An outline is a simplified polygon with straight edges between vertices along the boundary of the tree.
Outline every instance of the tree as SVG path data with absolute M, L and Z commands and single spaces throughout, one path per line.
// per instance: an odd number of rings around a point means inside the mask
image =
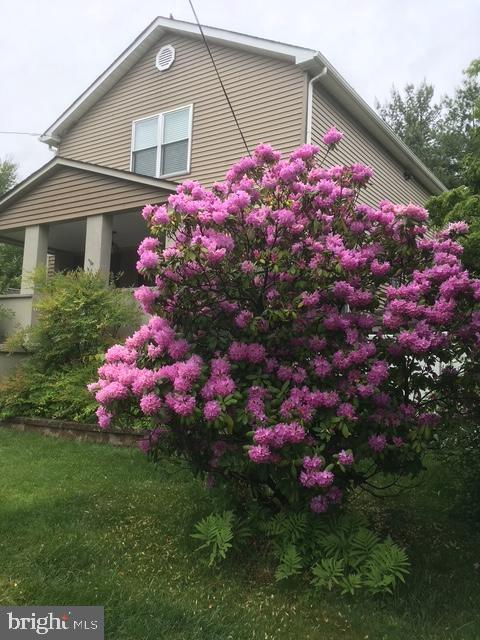
M 151 279 L 153 287 L 140 287 L 135 295 L 152 318 L 122 344 L 108 349 L 96 383 L 89 386 L 99 403 L 99 424 L 106 429 L 116 416 L 141 415 L 152 417 L 152 430 L 145 447 L 155 456 L 174 451 L 210 481 L 221 479 L 242 502 L 259 501 L 271 509 L 331 511 L 357 486 L 374 489 L 374 474 L 413 475 L 421 469 L 421 453 L 435 431 L 439 437 L 464 407 L 464 395 L 450 392 L 466 365 L 478 355 L 480 281 L 471 279 L 459 260 L 460 247 L 452 237 L 464 230 L 463 224 L 453 224 L 431 238 L 427 225 L 427 212 L 419 206 L 397 206 L 383 201 L 377 210 L 357 203 L 359 191 L 367 187 L 372 171 L 361 164 L 324 169 L 315 162 L 319 148 L 304 144 L 285 161 L 269 145 L 262 145 L 230 168 L 225 181 L 208 189 L 186 180 L 169 199 L 170 208 L 147 205 L 142 212 L 152 232 L 139 246 L 138 271 Z M 343 134 L 331 129 L 323 139 L 329 150 L 339 142 Z M 171 245 L 163 250 L 161 238 L 171 237 Z M 442 375 L 437 374 L 438 362 L 445 366 Z
M 480 88 L 478 82 L 480 71 L 480 59 L 473 61 L 466 71 L 462 87 L 457 90 L 455 100 L 450 102 L 450 106 L 442 133 L 444 142 L 447 138 L 453 150 L 453 157 L 461 186 L 429 199 L 427 206 L 430 213 L 432 222 L 437 228 L 448 223 L 462 221 L 468 222 L 469 230 L 461 241 L 464 249 L 463 262 L 473 274 L 480 274 Z
M 391 90 L 390 99 L 382 105 L 377 100 L 375 105 L 381 116 L 393 130 L 420 159 L 439 176 L 443 171 L 440 160 L 437 142 L 437 130 L 442 118 L 442 104 L 434 102 L 434 86 L 424 81 L 417 87 L 412 84 L 407 84 L 404 89 L 404 96 L 393 86 Z
M 17 165 L 9 159 L 0 160 L 0 196 L 13 187 L 17 179 Z
M 464 177 L 464 169 L 463 165 L 465 156 L 473 152 L 471 145 L 471 131 L 478 129 L 479 115 L 476 108 L 480 94 L 479 74 L 480 60 L 474 60 L 465 71 L 461 85 L 455 89 L 453 96 L 445 96 L 438 102 L 434 102 L 434 86 L 424 81 L 417 87 L 412 84 L 406 85 L 403 96 L 394 86 L 391 91 L 390 99 L 382 105 L 377 100 L 376 107 L 381 116 L 394 131 L 444 183 L 448 187 L 454 188 L 462 185 Z
M 447 186 L 454 186 L 466 184 L 465 162 L 469 163 L 468 156 L 476 155 L 476 161 L 479 162 L 478 130 L 480 122 L 480 112 L 479 108 L 480 94 L 479 76 L 480 72 L 480 58 L 474 61 L 463 71 L 464 76 L 460 87 L 456 88 L 453 97 L 446 96 L 443 101 L 444 116 L 440 124 L 437 135 L 438 148 L 444 159 L 445 169 L 451 177 L 446 183 Z
M 0 294 L 10 287 L 17 288 L 20 286 L 20 280 L 22 260 L 23 253 L 21 248 L 11 244 L 0 243 Z M 17 178 L 17 165 L 7 158 L 0 161 L 0 196 L 14 186 Z

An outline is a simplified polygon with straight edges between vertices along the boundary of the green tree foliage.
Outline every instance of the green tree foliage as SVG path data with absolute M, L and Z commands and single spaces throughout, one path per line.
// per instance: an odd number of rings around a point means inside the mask
M 23 252 L 21 247 L 9 244 L 0 243 L 0 294 L 4 292 L 9 288 L 18 288 L 20 285 L 20 278 Z M 6 157 L 4 160 L 0 160 L 0 196 L 13 187 L 17 179 L 17 165 Z
M 436 132 L 442 117 L 442 104 L 434 102 L 434 86 L 424 81 L 417 87 L 413 84 L 406 84 L 403 94 L 393 86 L 391 90 L 390 99 L 382 105 L 377 100 L 376 107 L 381 116 L 405 143 L 428 167 L 437 169 L 435 173 L 439 173 L 438 147 L 436 137 Z
M 406 85 L 403 93 L 393 86 L 390 97 L 382 106 L 377 100 L 376 107 L 381 116 L 394 131 L 414 152 L 444 183 L 448 187 L 453 188 L 462 185 L 465 179 L 465 159 L 472 155 L 478 157 L 478 139 L 475 143 L 473 132 L 478 130 L 479 119 L 478 104 L 480 93 L 479 73 L 480 69 L 480 58 L 473 61 L 465 71 L 461 85 L 456 88 L 452 96 L 445 96 L 436 102 L 434 98 L 434 86 L 424 81 L 417 86 L 410 84 Z M 480 170 L 477 165 L 476 175 L 478 180 Z M 470 170 L 474 166 L 470 158 Z
M 22 262 L 23 258 L 23 252 L 22 247 L 10 244 L 0 243 L 0 294 L 4 293 L 8 288 L 18 289 L 20 286 Z
M 13 187 L 16 182 L 17 178 L 17 165 L 9 159 L 5 158 L 4 160 L 0 160 L 0 196 L 6 192 Z
M 480 116 L 480 58 L 472 61 L 468 68 L 464 70 L 464 76 L 461 84 L 455 91 L 453 96 L 444 98 L 443 103 L 445 114 L 437 135 L 439 149 L 447 164 L 452 179 L 446 182 L 447 186 L 455 186 L 465 184 L 472 186 L 469 182 L 474 177 L 467 178 L 466 170 L 472 170 L 475 163 L 477 167 L 477 182 L 476 193 L 480 191 L 478 182 L 480 142 L 479 136 Z
M 463 262 L 472 273 L 480 274 L 480 87 L 479 83 L 480 71 L 480 59 L 472 62 L 466 71 L 464 83 L 456 92 L 457 100 L 451 102 L 451 107 L 448 113 L 449 125 L 451 132 L 451 140 L 455 140 L 452 149 L 456 145 L 460 186 L 452 189 L 430 199 L 427 204 L 433 226 L 440 227 L 450 222 L 465 221 L 469 226 L 469 231 L 462 240 L 464 249 Z

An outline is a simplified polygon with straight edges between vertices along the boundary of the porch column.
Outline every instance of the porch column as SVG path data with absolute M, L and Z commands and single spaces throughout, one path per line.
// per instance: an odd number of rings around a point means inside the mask
M 112 234 L 113 216 L 105 214 L 87 216 L 86 223 L 86 233 L 85 248 L 84 269 L 104 274 L 109 279 L 112 242 Z
M 32 279 L 33 273 L 37 267 L 41 266 L 46 267 L 48 244 L 48 225 L 35 225 L 25 229 L 24 247 L 23 256 L 21 290 L 21 294 L 34 294 L 34 289 Z

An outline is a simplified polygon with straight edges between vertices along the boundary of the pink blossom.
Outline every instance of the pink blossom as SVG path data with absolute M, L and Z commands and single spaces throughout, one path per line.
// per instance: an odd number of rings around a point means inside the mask
M 244 273 L 248 274 L 253 272 L 254 270 L 254 266 L 252 262 L 246 260 L 241 263 L 240 267 L 243 273 Z
M 112 381 L 105 386 L 96 393 L 95 397 L 96 401 L 100 404 L 108 404 L 113 401 L 125 399 L 128 395 L 128 389 L 122 384 L 116 381 Z
M 338 463 L 344 466 L 350 466 L 353 464 L 354 460 L 353 454 L 349 451 L 341 450 L 337 456 Z
M 195 408 L 196 404 L 196 400 L 194 396 L 179 394 L 168 393 L 165 397 L 165 402 L 168 407 L 176 414 L 184 417 L 192 414 Z
M 277 151 L 273 149 L 270 145 L 262 143 L 256 146 L 253 152 L 253 155 L 257 163 L 270 163 L 277 162 L 281 159 L 281 154 Z
M 110 363 L 113 362 L 122 362 L 128 364 L 133 364 L 136 359 L 136 351 L 128 348 L 122 345 L 114 345 L 108 349 L 105 355 L 105 361 Z
M 267 418 L 265 411 L 264 399 L 267 393 L 267 392 L 263 387 L 253 386 L 248 389 L 248 398 L 246 407 L 251 416 L 259 423 L 265 422 Z
M 387 362 L 383 361 L 375 361 L 372 365 L 370 369 L 367 374 L 367 379 L 370 384 L 374 386 L 378 386 L 388 379 L 389 373 L 389 366 Z
M 376 259 L 374 259 L 370 266 L 371 271 L 374 276 L 384 276 L 390 270 L 391 266 L 388 261 L 380 262 Z
M 349 403 L 341 403 L 337 409 L 337 416 L 345 418 L 352 421 L 356 421 L 358 419 L 355 412 L 355 408 Z
M 368 443 L 370 447 L 375 453 L 379 453 L 384 450 L 387 445 L 387 438 L 383 435 L 376 434 L 369 436 Z
M 137 261 L 137 268 L 139 271 L 143 269 L 153 269 L 157 267 L 159 263 L 159 259 L 158 255 L 154 252 L 150 250 L 146 250 L 141 253 L 138 263 Z
M 302 462 L 304 469 L 308 471 L 312 470 L 316 470 L 324 466 L 325 460 L 318 456 L 305 456 Z
M 302 471 L 299 476 L 300 484 L 308 488 L 317 486 L 323 488 L 327 488 L 333 483 L 334 479 L 334 475 L 331 471 L 323 470 L 325 471 L 312 470 L 307 471 Z
M 312 512 L 317 513 L 325 513 L 328 509 L 328 499 L 323 495 L 319 495 L 312 498 L 310 502 L 310 508 Z
M 140 401 L 140 407 L 144 414 L 150 416 L 157 414 L 162 405 L 161 399 L 154 393 L 150 393 L 143 396 Z
M 373 170 L 369 167 L 358 163 L 353 165 L 352 165 L 351 169 L 352 173 L 352 182 L 362 185 L 366 184 L 373 175 Z
M 261 363 L 265 359 L 266 355 L 266 350 L 264 346 L 260 344 L 256 343 L 248 344 L 246 360 L 251 363 L 256 364 Z
M 240 328 L 244 328 L 248 326 L 251 321 L 253 317 L 253 315 L 250 311 L 246 310 L 242 310 L 235 318 L 235 324 Z
M 331 127 L 324 135 L 322 139 L 323 143 L 328 146 L 332 146 L 337 144 L 343 138 L 343 134 L 334 127 Z
M 135 299 L 139 302 L 142 309 L 147 313 L 151 313 L 153 303 L 155 302 L 158 296 L 158 292 L 154 288 L 143 285 L 134 291 L 134 295 Z
M 338 504 L 342 501 L 343 493 L 343 492 L 340 488 L 336 486 L 333 486 L 327 491 L 326 495 L 328 499 L 329 502 L 333 504 Z
M 267 463 L 271 462 L 272 454 L 268 446 L 264 445 L 256 445 L 250 447 L 248 451 L 248 455 L 251 461 L 258 464 Z
M 185 339 L 173 340 L 169 345 L 167 349 L 169 354 L 172 359 L 176 360 L 181 358 L 185 356 L 188 351 L 189 347 L 188 343 Z
M 156 207 L 157 206 L 148 204 L 143 207 L 142 212 L 142 216 L 145 220 L 149 220 L 156 209 Z
M 107 411 L 103 406 L 99 406 L 96 411 L 99 427 L 106 430 L 109 426 L 113 417 L 112 413 Z
M 312 360 L 313 369 L 315 373 L 318 377 L 323 378 L 329 375 L 332 369 L 332 367 L 328 361 L 324 357 L 318 356 Z
M 203 412 L 204 416 L 207 421 L 212 421 L 216 419 L 220 415 L 221 411 L 220 406 L 218 402 L 214 400 L 210 400 L 205 403 Z
M 302 302 L 304 306 L 309 307 L 313 307 L 319 304 L 320 299 L 320 295 L 318 291 L 316 291 L 311 293 L 303 292 L 300 297 Z
M 316 145 L 309 144 L 305 144 L 295 150 L 290 156 L 291 160 L 295 160 L 298 158 L 302 160 L 308 160 L 313 159 L 320 150 Z

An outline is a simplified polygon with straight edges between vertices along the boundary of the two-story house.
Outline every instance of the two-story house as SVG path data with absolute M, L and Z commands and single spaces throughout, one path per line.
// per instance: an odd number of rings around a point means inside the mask
M 122 272 L 121 285 L 136 285 L 135 249 L 146 231 L 139 211 L 144 204 L 163 202 L 179 182 L 188 177 L 209 184 L 223 177 L 228 167 L 247 152 L 196 24 L 158 17 L 136 39 L 44 133 L 40 139 L 55 149 L 56 156 L 0 199 L 0 240 L 24 245 L 22 289 L 19 293 L 0 297 L 0 302 L 16 312 L 15 322 L 25 325 L 31 323 L 33 290 L 28 275 L 39 265 L 44 265 L 48 255 L 54 256 L 56 270 L 81 266 L 106 272 Z M 249 148 L 266 141 L 286 154 L 304 142 L 319 142 L 323 133 L 333 124 L 345 133 L 344 140 L 330 159 L 334 163 L 363 161 L 374 168 L 375 176 L 364 197 L 371 205 L 386 198 L 399 202 L 424 202 L 431 195 L 443 191 L 443 185 L 393 133 L 318 51 L 206 26 L 204 32 Z M 3 333 L 10 331 L 12 322 L 3 326 Z

